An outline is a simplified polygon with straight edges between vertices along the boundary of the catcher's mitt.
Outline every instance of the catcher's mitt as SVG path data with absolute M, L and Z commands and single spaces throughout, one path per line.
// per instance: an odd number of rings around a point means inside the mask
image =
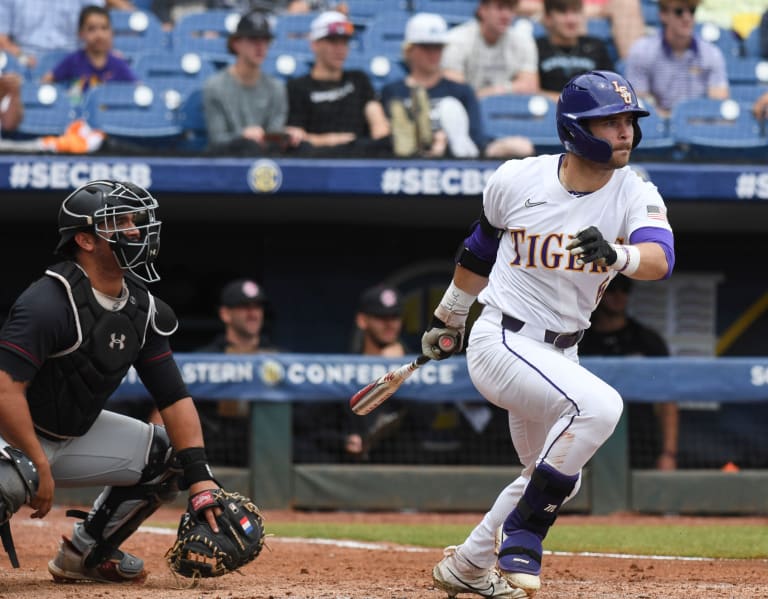
M 265 534 L 262 517 L 256 505 L 248 498 L 240 494 L 212 488 L 190 497 L 188 508 L 181 518 L 175 543 L 166 553 L 166 559 L 172 571 L 186 577 L 217 577 L 236 570 L 257 557 L 263 546 Z M 218 507 L 223 512 L 215 518 L 220 531 L 216 534 L 210 527 L 203 512 L 209 507 Z

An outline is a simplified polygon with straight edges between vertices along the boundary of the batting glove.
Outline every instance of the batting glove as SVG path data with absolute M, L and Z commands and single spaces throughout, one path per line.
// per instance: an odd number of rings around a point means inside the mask
M 442 360 L 448 358 L 458 352 L 462 349 L 463 340 L 465 329 L 463 326 L 460 328 L 449 327 L 441 320 L 436 317 L 433 317 L 428 330 L 422 335 L 422 354 L 434 360 Z
M 613 245 L 606 241 L 597 227 L 590 226 L 581 230 L 566 247 L 572 255 L 577 256 L 576 262 L 581 265 L 593 262 L 597 262 L 600 266 L 611 266 L 617 261 L 617 253 Z

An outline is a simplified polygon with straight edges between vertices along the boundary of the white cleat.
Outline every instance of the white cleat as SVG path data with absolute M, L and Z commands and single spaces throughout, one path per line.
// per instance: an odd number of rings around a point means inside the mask
M 541 584 L 539 576 L 530 574 L 509 572 L 501 571 L 501 577 L 513 588 L 526 593 L 520 597 L 532 598 L 540 588 Z
M 450 599 L 454 599 L 459 594 L 471 593 L 486 598 L 517 599 L 527 599 L 531 596 L 526 591 L 512 586 L 493 569 L 469 574 L 459 571 L 454 556 L 456 546 L 449 546 L 444 551 L 444 558 L 433 568 L 433 579 L 435 586 L 445 591 Z

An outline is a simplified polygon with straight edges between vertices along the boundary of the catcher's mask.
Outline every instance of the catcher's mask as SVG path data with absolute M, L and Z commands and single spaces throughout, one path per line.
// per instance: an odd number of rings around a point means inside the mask
M 633 113 L 633 150 L 640 142 L 642 135 L 638 122 L 638 117 L 650 116 L 648 112 L 639 105 L 635 92 L 628 80 L 616 73 L 609 71 L 591 71 L 572 78 L 564 87 L 557 104 L 556 116 L 558 135 L 566 150 L 589 160 L 604 163 L 610 161 L 613 151 L 611 145 L 606 141 L 591 134 L 585 121 L 589 119 L 626 113 Z
M 75 190 L 62 202 L 58 217 L 58 230 L 61 238 L 54 252 L 70 256 L 74 249 L 74 237 L 79 230 L 92 232 L 108 242 L 121 268 L 127 270 L 145 282 L 154 282 L 160 279 L 154 265 L 159 253 L 161 221 L 156 218 L 157 201 L 147 190 L 133 183 L 107 180 L 89 182 Z M 132 216 L 132 225 L 125 226 L 125 216 Z M 128 229 L 138 231 L 138 235 L 125 233 Z

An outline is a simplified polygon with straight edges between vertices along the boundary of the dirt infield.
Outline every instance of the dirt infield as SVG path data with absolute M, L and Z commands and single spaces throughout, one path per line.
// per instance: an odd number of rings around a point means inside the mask
M 177 522 L 180 510 L 161 510 L 147 522 L 149 528 L 141 530 L 125 543 L 125 549 L 145 558 L 150 575 L 147 584 L 138 587 L 97 584 L 58 585 L 51 582 L 45 563 L 54 555 L 59 537 L 70 532 L 71 520 L 65 518 L 64 508 L 55 508 L 43 521 L 31 520 L 25 507 L 11 522 L 21 569 L 11 570 L 6 556 L 0 551 L 0 599 L 24 597 L 35 598 L 178 599 L 439 599 L 447 596 L 431 586 L 431 569 L 442 554 L 439 550 L 364 543 L 346 545 L 308 540 L 269 538 L 268 547 L 256 561 L 243 569 L 243 573 L 203 581 L 194 589 L 183 587 L 188 581 L 175 579 L 164 564 L 163 556 L 174 536 L 155 527 Z M 719 599 L 768 599 L 768 560 L 695 561 L 547 555 L 542 587 L 536 599 L 607 599 L 626 598 L 649 599 L 693 599 L 715 597 Z M 266 511 L 267 530 L 271 521 L 308 520 L 374 522 L 452 523 L 475 524 L 480 516 L 476 514 L 318 514 Z M 652 525 L 665 525 L 670 519 L 619 516 L 607 518 L 581 518 L 590 522 L 604 521 L 643 522 Z M 751 519 L 758 526 L 768 526 L 768 519 Z M 579 516 L 562 516 L 564 521 L 579 522 Z M 679 521 L 695 524 L 697 519 L 685 518 Z

